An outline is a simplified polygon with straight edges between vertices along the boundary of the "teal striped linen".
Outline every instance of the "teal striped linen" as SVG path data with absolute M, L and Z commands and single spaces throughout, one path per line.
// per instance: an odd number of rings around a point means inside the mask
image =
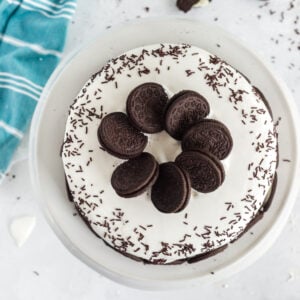
M 28 128 L 35 108 L 42 92 L 43 88 L 58 62 L 64 47 L 67 29 L 69 23 L 76 9 L 76 0 L 0 0 L 0 180 L 8 170 L 12 157 L 22 138 L 24 133 Z

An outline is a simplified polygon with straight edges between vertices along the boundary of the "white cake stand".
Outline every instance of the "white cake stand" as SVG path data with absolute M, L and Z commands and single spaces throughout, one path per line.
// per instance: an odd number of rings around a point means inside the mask
M 299 184 L 299 136 L 297 130 L 299 125 L 294 102 L 284 83 L 276 78 L 268 66 L 237 39 L 217 27 L 189 19 L 153 19 L 125 24 L 107 31 L 81 49 L 73 53 L 61 63 L 51 77 L 44 91 L 33 119 L 31 131 L 30 150 L 31 173 L 33 185 L 38 199 L 49 223 L 58 237 L 71 253 L 95 270 L 120 283 L 144 289 L 169 289 L 187 287 L 223 279 L 247 267 L 265 253 L 278 236 L 287 220 L 293 206 Z M 88 78 L 102 67 L 109 59 L 135 47 L 163 42 L 178 43 L 184 42 L 200 47 L 221 57 L 250 78 L 253 84 L 261 89 L 269 101 L 273 111 L 275 120 L 281 117 L 279 129 L 279 142 L 280 162 L 278 172 L 278 187 L 272 206 L 262 221 L 251 229 L 253 234 L 247 233 L 224 252 L 199 263 L 170 266 L 161 266 L 145 265 L 124 257 L 108 247 L 89 230 L 80 217 L 73 217 L 74 207 L 67 199 L 62 162 L 59 153 L 63 138 L 67 116 L 68 107 Z

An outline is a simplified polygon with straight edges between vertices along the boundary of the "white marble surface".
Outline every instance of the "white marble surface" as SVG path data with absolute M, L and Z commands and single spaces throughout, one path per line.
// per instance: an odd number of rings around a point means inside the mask
M 184 291 L 157 292 L 141 291 L 121 286 L 97 274 L 71 255 L 58 240 L 47 224 L 34 198 L 28 174 L 28 154 L 26 138 L 18 152 L 19 162 L 16 163 L 0 187 L 0 299 L 25 299 L 111 299 L 163 299 L 167 297 L 171 299 L 245 299 L 279 299 L 296 300 L 300 299 L 300 207 L 299 196 L 288 223 L 276 243 L 265 255 L 249 268 L 225 281 L 210 285 L 198 287 Z M 217 24 L 238 36 L 267 60 L 273 64 L 274 71 L 283 78 L 295 96 L 299 109 L 300 105 L 300 19 L 297 24 L 297 15 L 300 16 L 300 0 L 274 0 L 270 1 L 256 0 L 213 0 L 212 4 L 204 8 L 195 9 L 185 16 Z M 148 17 L 163 16 L 184 16 L 174 7 L 175 0 L 79 0 L 77 12 L 71 24 L 66 49 L 67 53 L 98 34 L 108 26 L 112 26 L 126 20 Z M 37 217 L 36 227 L 26 243 L 21 248 L 17 247 L 9 233 L 9 227 L 12 220 L 16 217 L 28 215 Z M 296 6 L 288 11 L 290 1 Z M 269 3 L 268 7 L 259 7 Z M 149 13 L 144 9 L 149 6 Z

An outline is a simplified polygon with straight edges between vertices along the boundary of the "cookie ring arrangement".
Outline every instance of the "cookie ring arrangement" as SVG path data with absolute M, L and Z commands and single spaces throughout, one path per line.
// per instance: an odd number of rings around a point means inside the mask
M 271 110 L 263 94 L 244 76 L 220 58 L 197 47 L 184 44 L 169 44 L 165 43 L 133 49 L 111 60 L 87 81 L 70 107 L 62 150 L 62 157 L 67 183 L 69 197 L 73 202 L 78 213 L 93 232 L 109 246 L 127 257 L 146 263 L 163 264 L 193 263 L 219 253 L 240 237 L 262 218 L 270 206 L 276 185 L 277 151 L 277 133 Z
M 137 86 L 130 93 L 126 102 L 127 115 L 121 112 L 112 112 L 104 117 L 98 129 L 98 138 L 101 145 L 108 153 L 122 159 L 129 159 L 114 170 L 111 179 L 112 186 L 118 195 L 125 198 L 136 197 L 152 187 L 151 198 L 154 205 L 162 213 L 173 213 L 180 212 L 187 206 L 191 193 L 191 187 L 202 193 L 214 192 L 223 182 L 225 178 L 225 172 L 221 160 L 228 156 L 232 148 L 233 143 L 231 135 L 226 126 L 217 120 L 205 119 L 211 110 L 208 101 L 197 92 L 187 90 L 181 91 L 169 99 L 163 87 L 159 84 L 150 82 Z M 143 151 L 147 144 L 147 137 L 142 133 L 155 134 L 165 129 L 174 139 L 182 140 L 183 152 L 178 155 L 174 162 L 167 162 L 159 165 L 154 156 Z

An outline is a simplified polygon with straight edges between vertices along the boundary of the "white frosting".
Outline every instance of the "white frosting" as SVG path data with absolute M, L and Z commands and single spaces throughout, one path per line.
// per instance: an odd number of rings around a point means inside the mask
M 202 7 L 207 5 L 212 1 L 208 0 L 200 0 L 193 6 L 196 7 Z
M 33 216 L 24 216 L 16 218 L 15 218 L 10 225 L 10 232 L 18 247 L 21 247 L 26 242 L 35 226 L 36 220 L 37 219 Z
M 93 230 L 109 244 L 118 249 L 153 262 L 166 263 L 203 253 L 224 245 L 237 238 L 260 208 L 272 183 L 277 161 L 276 145 L 277 141 L 272 119 L 263 102 L 254 92 L 252 87 L 242 75 L 216 56 L 194 46 L 165 44 L 148 46 L 132 50 L 111 61 L 88 81 L 71 107 L 66 127 L 65 141 L 62 154 L 65 171 L 77 208 L 90 224 Z M 212 193 L 202 194 L 193 190 L 190 202 L 182 212 L 175 214 L 162 214 L 152 204 L 149 191 L 136 198 L 126 199 L 119 197 L 111 187 L 110 179 L 115 167 L 123 161 L 110 155 L 99 147 L 97 136 L 97 130 L 104 114 L 119 111 L 125 112 L 125 106 L 128 95 L 133 88 L 145 82 L 156 82 L 163 85 L 170 95 L 185 89 L 193 90 L 204 96 L 209 102 L 211 111 L 209 117 L 223 122 L 229 129 L 233 138 L 233 150 L 223 162 L 226 174 L 225 180 L 222 186 Z M 146 150 L 154 155 L 159 162 L 172 161 L 181 152 L 180 143 L 168 136 L 166 132 L 150 135 Z

